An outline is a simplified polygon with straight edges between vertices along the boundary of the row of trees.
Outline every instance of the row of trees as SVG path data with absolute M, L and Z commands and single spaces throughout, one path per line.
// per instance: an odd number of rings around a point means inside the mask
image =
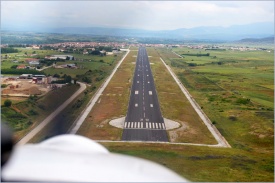
M 17 49 L 15 49 L 11 47 L 7 47 L 5 48 L 1 48 L 1 52 L 2 54 L 11 53 L 17 53 L 20 51 Z

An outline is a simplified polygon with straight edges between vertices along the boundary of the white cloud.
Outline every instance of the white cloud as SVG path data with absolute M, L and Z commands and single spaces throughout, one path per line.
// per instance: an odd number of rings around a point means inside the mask
M 95 26 L 102 26 L 132 28 L 149 29 L 153 30 L 162 29 L 190 28 L 197 26 L 228 26 L 238 24 L 247 24 L 257 22 L 261 22 L 274 21 L 274 1 L 100 1 L 25 1 L 1 1 L 1 21 L 2 27 L 8 26 L 53 27 L 65 27 L 80 26 L 84 27 Z

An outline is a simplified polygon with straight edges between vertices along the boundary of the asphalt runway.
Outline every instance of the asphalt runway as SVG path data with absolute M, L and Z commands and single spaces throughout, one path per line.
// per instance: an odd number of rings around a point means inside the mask
M 157 95 L 152 74 L 151 70 L 148 56 L 145 47 L 140 47 L 138 53 L 137 57 L 135 71 L 131 91 L 130 100 L 128 106 L 128 110 L 126 118 L 125 118 L 123 134 L 122 135 L 122 140 L 127 141 L 161 141 L 168 142 L 168 138 L 163 118 L 160 109 Z

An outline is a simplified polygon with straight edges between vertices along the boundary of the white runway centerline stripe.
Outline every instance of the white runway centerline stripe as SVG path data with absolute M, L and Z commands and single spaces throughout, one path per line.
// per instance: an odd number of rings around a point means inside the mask
M 152 95 L 152 91 L 149 91 L 149 95 Z
M 153 107 L 153 104 L 150 104 L 150 107 Z
M 135 107 L 138 107 L 138 104 L 136 102 Z
M 150 83 L 149 80 L 148 83 Z
M 135 90 L 135 94 L 138 94 L 140 92 L 136 91 Z
M 139 83 L 139 81 L 136 82 Z

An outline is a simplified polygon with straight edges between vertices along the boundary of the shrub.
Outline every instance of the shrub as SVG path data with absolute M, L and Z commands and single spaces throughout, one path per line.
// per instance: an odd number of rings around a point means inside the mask
M 32 109 L 27 113 L 30 115 L 38 115 L 38 112 Z
M 4 106 L 6 107 L 10 107 L 12 105 L 12 101 L 8 99 L 4 101 Z
M 190 63 L 189 62 L 188 66 L 194 67 L 198 65 L 195 63 Z
M 245 105 L 250 103 L 250 99 L 244 98 L 238 98 L 236 101 L 237 104 L 241 104 Z
M 237 117 L 232 115 L 228 117 L 231 121 L 236 121 L 237 119 Z
M 9 85 L 6 84 L 1 84 L 1 88 L 5 88 Z

